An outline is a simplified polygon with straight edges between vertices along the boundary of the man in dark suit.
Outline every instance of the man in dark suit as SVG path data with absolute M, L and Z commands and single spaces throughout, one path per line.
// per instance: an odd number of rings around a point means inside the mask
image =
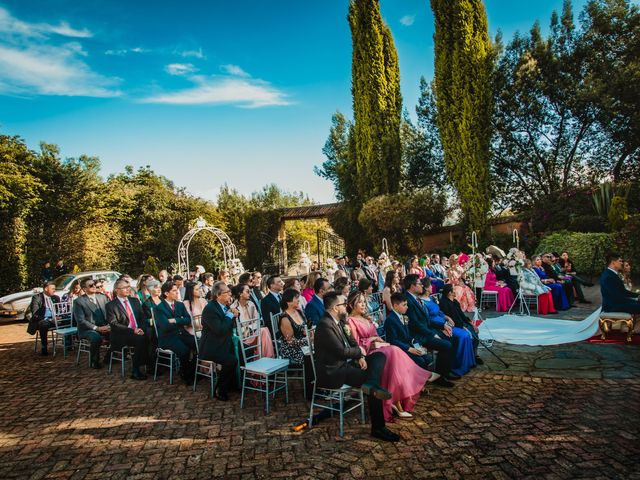
M 340 301 L 336 292 L 328 292 L 324 297 L 324 303 L 326 314 L 319 322 L 314 337 L 314 354 L 316 363 L 317 385 L 321 388 L 339 388 L 344 384 L 356 387 L 361 387 L 363 392 L 368 395 L 369 411 L 372 424 L 372 436 L 387 441 L 398 441 L 400 436 L 386 428 L 382 406 L 382 400 L 391 399 L 391 394 L 380 386 L 380 379 L 387 359 L 382 352 L 375 352 L 365 357 L 366 352 L 363 348 L 359 347 L 351 335 L 345 333 L 346 305 Z
M 400 348 L 420 367 L 427 370 L 431 359 L 430 355 L 425 351 L 414 347 L 412 343 L 412 338 L 408 326 L 408 318 L 404 316 L 408 309 L 407 300 L 402 293 L 396 292 L 391 295 L 391 302 L 393 309 L 388 314 L 384 323 L 384 327 L 386 336 L 385 338 L 387 342 Z
M 141 364 L 146 364 L 148 359 L 147 350 L 148 349 L 146 331 L 149 327 L 145 320 L 145 316 L 139 298 L 130 296 L 131 288 L 128 281 L 124 279 L 118 279 L 114 285 L 115 298 L 106 304 L 106 319 L 111 328 L 110 335 L 112 350 L 120 350 L 124 345 L 134 347 L 132 358 L 132 379 L 139 380 L 147 379 L 146 375 L 142 374 L 139 368 Z
M 623 312 L 630 313 L 635 315 L 640 314 L 640 297 L 636 294 L 626 289 L 622 280 L 619 275 L 623 267 L 623 260 L 618 252 L 612 252 L 607 254 L 606 260 L 609 267 L 604 270 L 600 277 L 600 284 L 602 299 L 602 310 L 606 312 Z
M 55 293 L 56 289 L 54 281 L 48 281 L 44 283 L 42 292 L 33 296 L 29 308 L 32 315 L 29 321 L 27 332 L 32 335 L 39 331 L 41 342 L 41 354 L 44 356 L 48 355 L 48 330 L 55 327 L 54 317 L 54 304 L 59 303 L 61 299 Z
M 314 290 L 315 294 L 307 304 L 305 308 L 305 315 L 310 323 L 311 322 L 315 327 L 324 314 L 325 312 L 323 300 L 325 294 L 329 292 L 330 288 L 330 285 L 327 279 L 323 278 L 318 278 L 314 283 Z
M 90 343 L 90 364 L 91 368 L 98 369 L 102 367 L 99 358 L 100 345 L 101 345 L 104 337 L 109 333 L 110 329 L 106 320 L 106 310 L 107 298 L 105 295 L 96 293 L 96 282 L 91 278 L 86 278 L 81 281 L 81 286 L 86 294 L 77 298 L 73 303 L 73 317 L 77 325 L 79 338 L 87 339 Z
M 235 323 L 235 319 L 239 314 L 238 310 L 229 307 L 232 301 L 231 290 L 224 282 L 218 281 L 212 287 L 211 293 L 212 299 L 203 310 L 201 320 L 203 329 L 200 341 L 200 359 L 211 361 L 222 366 L 218 378 L 216 396 L 220 401 L 228 401 L 228 390 L 234 376 L 237 361 L 234 349 L 233 334 Z
M 451 327 L 447 324 L 441 324 L 431 321 L 425 306 L 419 297 L 422 293 L 423 288 L 418 275 L 410 274 L 404 278 L 405 297 L 408 305 L 407 314 L 409 318 L 409 330 L 416 342 L 423 346 L 438 351 L 435 370 L 441 377 L 432 383 L 448 388 L 454 385 L 448 380 L 456 380 L 461 378 L 451 372 L 455 358 L 455 350 L 452 337 Z
M 557 271 L 553 268 L 553 264 L 552 259 L 553 257 L 551 253 L 547 253 L 542 256 L 542 267 L 547 277 L 553 279 L 557 283 L 562 285 L 566 295 L 568 302 L 571 307 L 575 302 L 575 297 L 573 288 L 573 284 L 569 281 L 565 281 L 564 278 L 561 278 Z
M 191 325 L 191 319 L 184 305 L 179 299 L 179 288 L 174 281 L 167 281 L 162 285 L 161 290 L 163 299 L 153 310 L 154 319 L 158 332 L 158 347 L 172 351 L 177 355 L 180 361 L 180 374 L 185 383 L 191 384 L 194 378 L 195 364 L 191 357 L 191 353 L 196 351 L 194 336 L 183 328 Z
M 281 299 L 281 294 L 284 284 L 279 275 L 273 275 L 267 279 L 267 286 L 270 292 L 261 300 L 260 309 L 262 316 L 263 323 L 269 330 L 274 339 L 274 332 L 271 331 L 271 316 L 281 313 L 281 307 L 280 303 Z

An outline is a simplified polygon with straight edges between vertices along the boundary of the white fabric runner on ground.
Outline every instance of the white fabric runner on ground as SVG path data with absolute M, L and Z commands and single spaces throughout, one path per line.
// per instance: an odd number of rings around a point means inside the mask
M 479 331 L 479 339 L 487 341 L 491 340 L 511 344 L 536 346 L 572 343 L 585 340 L 595 335 L 599 330 L 599 316 L 601 309 L 599 308 L 582 321 L 576 321 L 528 316 L 508 315 L 487 319 L 480 324 Z

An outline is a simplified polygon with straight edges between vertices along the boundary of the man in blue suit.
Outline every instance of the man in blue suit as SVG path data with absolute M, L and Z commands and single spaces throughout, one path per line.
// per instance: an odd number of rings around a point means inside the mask
M 314 290 L 315 294 L 307 304 L 305 308 L 305 315 L 308 321 L 312 323 L 315 327 L 317 325 L 319 320 L 324 316 L 325 310 L 323 300 L 325 294 L 330 291 L 330 285 L 327 279 L 320 277 L 314 283 Z
M 429 354 L 413 346 L 411 334 L 408 325 L 408 319 L 404 316 L 408 309 L 407 300 L 403 294 L 396 292 L 391 295 L 391 302 L 393 310 L 389 312 L 384 323 L 384 327 L 386 336 L 385 338 L 387 342 L 400 348 L 420 367 L 427 370 L 431 359 Z
M 408 327 L 415 341 L 422 346 L 427 347 L 438 352 L 435 369 L 441 376 L 434 384 L 449 388 L 454 385 L 449 381 L 461 378 L 452 373 L 455 357 L 455 348 L 452 337 L 452 330 L 448 324 L 431 320 L 425 307 L 419 297 L 422 293 L 422 285 L 418 276 L 414 274 L 409 274 L 404 279 L 404 289 L 408 307 L 407 312 L 409 319 Z
M 602 310 L 606 312 L 625 312 L 633 314 L 640 314 L 640 297 L 632 292 L 626 289 L 622 280 L 619 275 L 623 267 L 623 260 L 618 252 L 609 252 L 606 257 L 608 268 L 604 270 L 600 277 L 600 284 L 602 299 Z

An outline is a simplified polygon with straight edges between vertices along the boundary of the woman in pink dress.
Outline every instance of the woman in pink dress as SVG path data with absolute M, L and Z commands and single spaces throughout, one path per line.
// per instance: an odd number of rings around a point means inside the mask
M 489 257 L 486 261 L 488 265 L 488 271 L 485 279 L 484 290 L 489 291 L 494 291 L 498 292 L 497 304 L 496 308 L 497 312 L 505 312 L 509 310 L 514 301 L 514 296 L 512 290 L 502 281 L 498 282 L 496 276 L 493 259 Z
M 303 289 L 301 295 L 307 303 L 308 303 L 315 294 L 314 289 L 314 284 L 317 279 L 321 277 L 321 272 L 313 271 L 308 274 L 308 275 Z
M 375 324 L 366 315 L 366 300 L 363 294 L 356 291 L 349 295 L 347 308 L 350 313 L 347 323 L 351 334 L 358 344 L 364 348 L 368 354 L 374 351 L 382 352 L 386 358 L 386 362 L 381 380 L 381 386 L 391 392 L 392 398 L 383 402 L 385 421 L 391 421 L 395 412 L 400 418 L 412 418 L 410 414 L 426 383 L 431 378 L 432 373 L 419 367 L 404 351 L 383 341 L 378 335 Z
M 424 268 L 420 267 L 419 262 L 419 257 L 415 256 L 411 258 L 410 262 L 410 266 L 409 273 L 412 274 L 416 274 L 421 279 L 425 277 L 425 273 Z
M 449 259 L 448 282 L 454 286 L 455 297 L 464 312 L 474 312 L 476 305 L 476 298 L 471 288 L 464 283 L 464 274 L 465 276 L 464 265 L 459 265 L 459 259 L 458 255 L 452 254 Z M 468 261 L 469 257 L 465 255 Z

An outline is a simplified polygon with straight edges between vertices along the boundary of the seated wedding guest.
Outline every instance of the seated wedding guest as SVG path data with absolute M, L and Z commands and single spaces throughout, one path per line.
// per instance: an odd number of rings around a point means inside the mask
M 258 310 L 250 300 L 251 296 L 251 288 L 247 285 L 240 284 L 232 288 L 232 293 L 234 300 L 230 308 L 238 310 L 239 314 L 238 318 L 243 321 L 259 318 Z M 270 330 L 266 327 L 261 327 L 259 336 L 261 344 L 261 357 L 275 358 L 275 354 Z M 255 337 L 250 340 L 254 341 Z
M 422 266 L 425 276 L 430 279 L 433 289 L 434 294 L 439 292 L 443 288 L 444 284 L 444 280 L 438 277 L 435 272 L 432 268 L 431 264 L 431 260 L 429 256 L 425 255 L 422 262 Z
M 301 294 L 307 303 L 312 299 L 315 293 L 314 289 L 314 285 L 317 279 L 322 276 L 321 272 L 317 271 L 312 271 L 307 275 L 307 279 L 302 290 Z
M 441 263 L 439 254 L 431 254 L 431 268 L 434 273 L 436 277 L 446 281 L 447 279 L 447 272 Z
M 73 317 L 78 329 L 78 336 L 89 341 L 90 345 L 90 367 L 96 369 L 102 368 L 99 357 L 100 351 L 100 347 L 104 338 L 108 335 L 110 328 L 107 324 L 106 317 L 106 309 L 107 299 L 105 295 L 96 294 L 95 282 L 92 278 L 87 278 L 82 280 L 81 284 L 85 294 L 77 299 L 73 305 Z
M 48 331 L 56 326 L 53 318 L 54 312 L 54 304 L 59 303 L 61 299 L 55 294 L 56 288 L 55 282 L 48 281 L 44 283 L 42 292 L 34 295 L 31 300 L 29 310 L 32 314 L 28 325 L 27 332 L 32 335 L 39 331 L 41 343 L 41 354 L 44 356 L 48 355 Z
M 291 277 L 284 282 L 283 290 L 291 288 L 301 293 L 301 281 L 295 277 Z M 300 296 L 299 300 L 300 308 L 304 310 L 307 304 L 305 297 Z
M 555 310 L 566 310 L 570 308 L 570 306 L 563 288 L 561 284 L 556 282 L 553 278 L 549 278 L 546 274 L 542 266 L 542 258 L 537 255 L 532 258 L 534 272 L 538 275 L 543 284 L 551 288 L 554 306 Z
M 513 303 L 515 298 L 513 293 L 507 285 L 501 281 L 497 281 L 493 260 L 491 258 L 487 259 L 488 269 L 485 279 L 484 288 L 485 291 L 493 291 L 497 292 L 497 301 L 496 312 L 507 312 Z
M 425 350 L 419 349 L 413 346 L 412 337 L 408 327 L 408 323 L 409 319 L 405 315 L 408 309 L 407 300 L 403 294 L 399 292 L 394 292 L 391 296 L 392 309 L 388 310 L 388 314 L 384 323 L 385 334 L 387 342 L 400 348 L 420 367 L 427 370 L 433 358 Z M 432 373 L 430 380 L 436 381 L 440 375 L 436 373 Z
M 418 275 L 410 274 L 403 279 L 405 295 L 408 304 L 407 315 L 409 319 L 409 330 L 416 343 L 422 346 L 438 352 L 434 371 L 441 375 L 433 384 L 445 387 L 453 387 L 453 383 L 448 380 L 456 380 L 461 377 L 450 372 L 455 363 L 456 350 L 452 338 L 452 327 L 445 322 L 431 322 L 426 306 L 420 297 L 424 291 Z
M 179 299 L 177 300 L 181 301 L 184 299 L 186 288 L 184 285 L 184 278 L 180 275 L 177 274 L 172 277 L 172 280 L 174 283 L 178 288 L 179 294 Z
M 161 282 L 151 277 L 145 284 L 145 288 L 149 295 L 147 299 L 142 303 L 142 307 L 144 312 L 145 319 L 150 322 L 148 323 L 151 325 L 152 316 L 151 311 L 162 301 Z
M 574 305 L 575 299 L 573 291 L 573 285 L 571 281 L 565 281 L 564 277 L 559 274 L 553 267 L 553 255 L 550 253 L 545 253 L 542 257 L 541 267 L 548 279 L 553 279 L 555 283 L 560 285 L 563 289 L 570 309 Z
M 271 332 L 271 316 L 281 312 L 280 304 L 281 298 L 281 294 L 283 287 L 283 282 L 278 274 L 268 277 L 266 284 L 269 291 L 264 297 L 261 302 L 260 309 L 262 313 L 263 324 L 266 325 L 273 337 L 273 332 Z
M 169 278 L 169 276 L 168 271 L 163 269 L 158 274 L 157 278 L 163 285 Z
M 218 376 L 216 398 L 222 401 L 227 401 L 229 388 L 234 379 L 236 365 L 237 361 L 234 348 L 233 334 L 235 327 L 235 318 L 239 315 L 239 311 L 228 307 L 232 303 L 231 291 L 227 285 L 222 282 L 217 282 L 212 285 L 211 294 L 212 299 L 205 308 L 202 315 L 202 336 L 200 340 L 200 359 L 209 360 L 221 365 L 222 369 Z
M 100 294 L 105 296 L 110 300 L 114 298 L 114 292 L 108 291 L 106 290 L 105 285 L 105 280 L 101 278 L 99 278 L 95 280 L 95 282 L 96 294 Z
M 402 418 L 411 418 L 411 412 L 425 385 L 431 376 L 431 372 L 421 368 L 400 348 L 384 341 L 378 334 L 377 327 L 366 313 L 366 296 L 357 290 L 349 295 L 347 306 L 348 318 L 347 322 L 352 336 L 359 346 L 364 348 L 367 355 L 378 351 L 384 354 L 386 358 L 386 362 L 380 382 L 381 386 L 391 393 L 392 398 L 383 402 L 383 411 L 386 421 L 390 421 L 394 414 Z
M 480 297 L 486 281 L 486 276 L 489 269 L 487 262 L 482 253 L 476 253 L 467 264 L 466 269 L 466 273 L 470 286 L 478 299 Z
M 228 285 L 232 284 L 231 283 L 230 272 L 227 270 L 223 269 L 219 271 L 218 276 L 218 281 L 221 281 Z
M 386 427 L 383 410 L 382 400 L 389 400 L 392 394 L 380 385 L 386 361 L 385 355 L 381 352 L 374 352 L 367 356 L 364 348 L 358 346 L 353 337 L 345 332 L 346 309 L 344 304 L 339 302 L 337 292 L 328 292 L 323 299 L 326 313 L 319 322 L 314 337 L 314 351 L 316 367 L 316 379 L 318 387 L 336 389 L 345 384 L 355 387 L 361 387 L 363 392 L 368 396 L 369 415 L 372 423 L 371 435 L 386 441 L 398 441 L 400 437 Z
M 154 316 L 158 331 L 158 347 L 173 351 L 180 360 L 180 374 L 185 383 L 189 384 L 193 382 L 195 370 L 195 363 L 191 356 L 196 352 L 194 336 L 184 328 L 191 326 L 191 318 L 184 304 L 178 300 L 179 296 L 179 289 L 171 279 L 161 286 L 163 300 L 154 308 Z
M 316 326 L 319 320 L 324 316 L 325 312 L 323 298 L 331 289 L 330 285 L 327 279 L 320 277 L 314 282 L 314 295 L 307 304 L 305 311 L 305 315 L 308 321 L 311 325 Z
M 251 273 L 251 279 L 249 283 L 251 290 L 251 298 L 259 312 L 260 316 L 262 315 L 260 308 L 260 301 L 264 298 L 264 294 L 261 288 L 262 278 L 261 272 L 256 271 Z
M 386 273 L 383 286 L 382 295 L 382 300 L 388 313 L 393 309 L 391 298 L 393 294 L 401 292 L 400 279 L 398 274 L 395 270 L 391 270 Z
M 202 297 L 209 300 L 208 295 L 215 281 L 214 274 L 207 272 L 201 275 L 201 283 Z
M 544 315 L 557 313 L 553 302 L 553 298 L 550 286 L 543 284 L 542 281 L 538 275 L 532 268 L 532 263 L 530 259 L 525 259 L 522 271 L 522 278 L 520 282 L 520 288 L 525 295 L 537 295 L 538 314 Z
M 360 281 L 361 280 L 366 278 L 364 271 L 363 271 L 361 263 L 356 260 L 352 264 L 350 277 L 352 281 L 356 283 Z
M 605 312 L 623 312 L 630 313 L 635 315 L 640 314 L 640 296 L 636 293 L 632 292 L 625 288 L 623 281 L 620 277 L 620 273 L 623 267 L 623 261 L 619 253 L 615 252 L 609 252 L 606 257 L 607 267 L 600 276 L 600 285 L 602 297 L 602 310 Z
M 144 303 L 151 295 L 147 288 L 147 282 L 151 279 L 153 279 L 153 276 L 149 274 L 142 274 L 139 278 L 137 285 L 137 290 L 136 294 L 141 303 L 145 304 Z
M 378 273 L 374 258 L 370 256 L 366 256 L 362 263 L 362 269 L 364 273 L 366 278 L 372 282 L 373 286 L 373 291 L 377 292 L 382 289 L 382 284 L 379 284 L 378 279 Z
M 208 302 L 201 296 L 202 291 L 200 282 L 187 282 L 185 288 L 184 306 L 196 325 L 196 330 L 201 332 L 201 315 Z M 191 326 L 186 326 L 187 330 L 193 335 L 196 335 Z
M 478 356 L 477 351 L 479 340 L 477 332 L 477 327 L 473 326 L 468 318 L 461 309 L 459 303 L 455 298 L 452 285 L 448 284 L 443 289 L 440 303 L 436 304 L 428 294 L 422 297 L 428 310 L 431 319 L 447 321 L 450 326 L 453 322 L 452 332 L 457 346 L 456 353 L 456 362 L 452 371 L 458 375 L 464 375 L 478 364 L 484 364 L 483 360 Z
M 147 378 L 139 369 L 141 364 L 147 364 L 148 358 L 147 353 L 148 347 L 146 331 L 148 328 L 140 302 L 137 297 L 131 297 L 131 286 L 127 280 L 121 279 L 115 282 L 114 291 L 114 299 L 106 304 L 105 309 L 107 322 L 110 326 L 110 334 L 111 350 L 121 350 L 124 345 L 133 347 L 132 362 L 132 372 L 131 379 L 142 380 Z
M 449 259 L 448 282 L 453 285 L 456 298 L 459 302 L 464 312 L 474 312 L 476 305 L 476 298 L 474 293 L 469 286 L 464 283 L 465 277 L 465 272 L 463 267 L 459 262 L 459 255 L 452 254 Z
M 75 280 L 71 285 L 69 291 L 61 297 L 61 301 L 67 303 L 72 303 L 78 298 L 85 294 L 82 288 L 79 280 Z
M 382 307 L 378 300 L 377 295 L 373 295 L 373 285 L 371 281 L 365 278 L 359 281 L 357 286 L 357 290 L 364 295 L 368 313 L 378 312 Z
M 505 283 L 511 290 L 515 297 L 517 294 L 519 287 L 519 283 L 517 275 L 512 275 L 510 269 L 508 265 L 508 259 L 502 258 L 495 254 L 492 254 L 491 257 L 493 259 L 494 271 L 496 275 L 496 280 Z
M 425 277 L 425 273 L 423 268 L 419 266 L 419 258 L 416 256 L 412 256 L 409 262 L 409 274 L 413 274 L 417 275 L 419 279 L 421 279 Z
M 277 326 L 276 339 L 280 356 L 290 360 L 290 365 L 296 368 L 304 367 L 305 371 L 307 400 L 311 400 L 313 389 L 312 383 L 313 377 L 313 371 L 310 359 L 303 351 L 303 347 L 309 347 L 309 339 L 306 337 L 304 325 L 308 322 L 299 304 L 300 293 L 297 290 L 290 288 L 284 290 L 282 297 L 281 306 L 283 313 Z
M 567 251 L 563 251 L 560 256 L 556 258 L 557 264 L 560 268 L 561 275 L 565 275 L 571 278 L 571 281 L 575 290 L 579 302 L 584 303 L 592 303 L 585 298 L 582 288 L 583 285 L 588 286 L 593 286 L 593 283 L 588 282 L 579 277 L 573 262 L 570 258 Z
M 334 289 L 338 294 L 339 298 L 342 303 L 346 303 L 349 294 L 351 290 L 351 283 L 349 279 L 345 277 L 342 277 L 337 279 L 334 283 Z

